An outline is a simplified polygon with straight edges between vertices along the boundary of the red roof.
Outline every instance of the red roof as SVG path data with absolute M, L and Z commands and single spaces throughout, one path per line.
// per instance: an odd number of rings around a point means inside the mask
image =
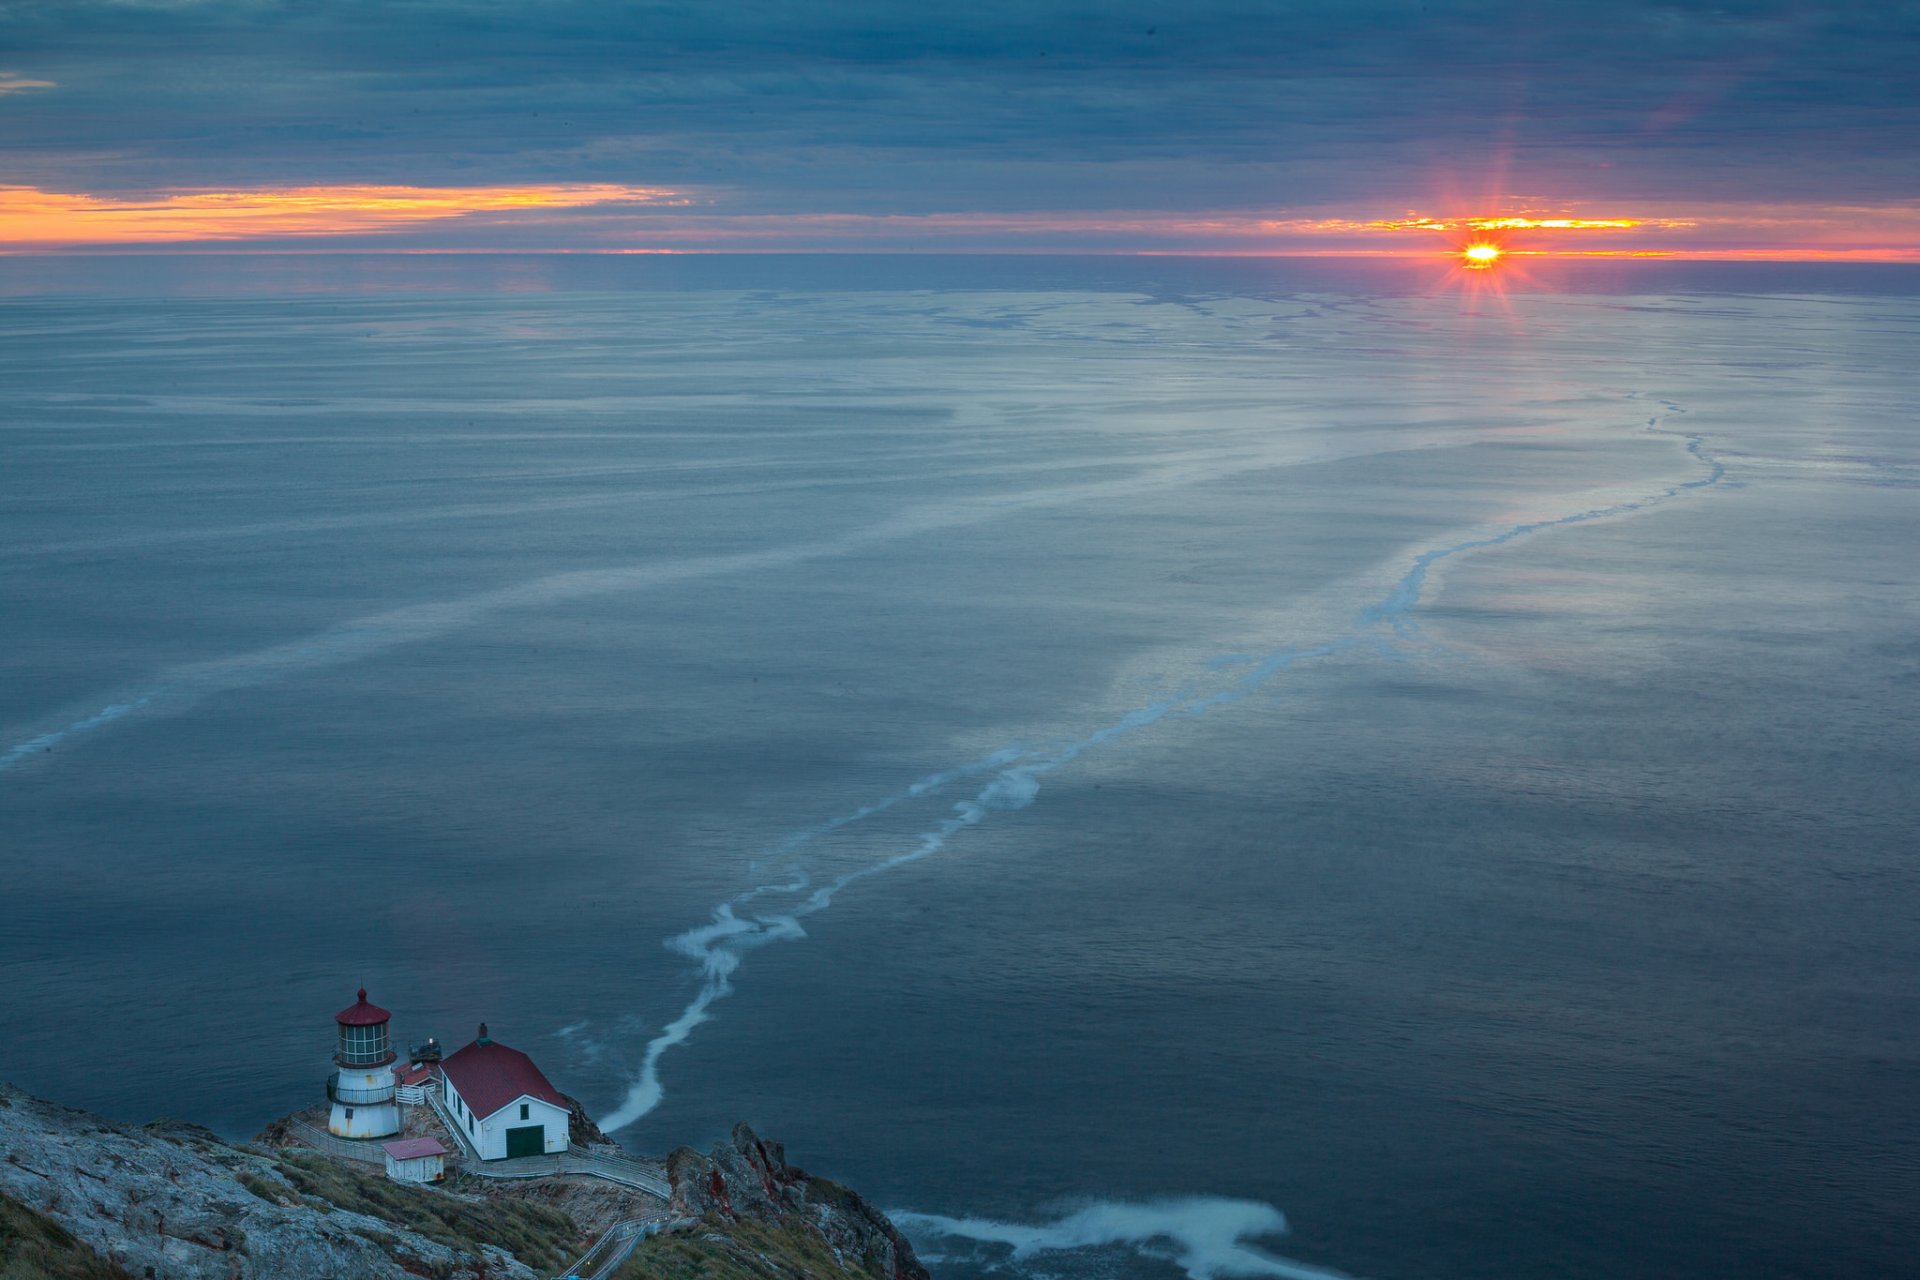
M 404 1160 L 447 1155 L 446 1148 L 434 1138 L 429 1137 L 413 1138 L 383 1143 L 382 1148 L 387 1155 L 396 1160 Z
M 484 1119 L 522 1096 L 529 1096 L 569 1110 L 569 1102 L 554 1087 L 526 1054 L 488 1039 L 481 1039 L 467 1045 L 441 1062 L 441 1072 L 477 1116 Z
M 394 1068 L 393 1073 L 396 1085 L 401 1086 L 415 1086 L 433 1078 L 435 1071 L 435 1063 L 420 1063 Z
M 366 988 L 359 988 L 357 1003 L 336 1015 L 336 1023 L 347 1026 L 370 1026 L 388 1022 L 391 1017 L 390 1012 L 368 1002 Z

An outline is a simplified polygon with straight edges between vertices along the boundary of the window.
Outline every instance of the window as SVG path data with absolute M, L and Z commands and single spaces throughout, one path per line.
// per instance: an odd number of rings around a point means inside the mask
M 343 1065 L 354 1066 L 379 1065 L 389 1057 L 387 1028 L 384 1023 L 371 1026 L 345 1026 L 340 1029 L 340 1057 Z
M 467 1119 L 470 1134 L 474 1133 L 474 1121 L 470 1114 Z
M 344 1107 L 344 1118 L 347 1120 L 352 1120 L 354 1113 L 354 1109 L 351 1107 Z
M 519 1109 L 519 1118 L 523 1121 L 530 1119 L 530 1104 L 522 1103 Z

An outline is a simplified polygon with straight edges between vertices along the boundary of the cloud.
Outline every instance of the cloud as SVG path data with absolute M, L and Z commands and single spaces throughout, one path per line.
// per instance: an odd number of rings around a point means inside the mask
M 14 71 L 0 70 L 0 96 L 30 91 L 55 88 L 57 83 L 49 80 L 26 78 Z
M 0 186 L 0 251 L 134 247 L 538 252 L 1023 251 L 1403 257 L 1447 257 L 1474 240 L 1490 239 L 1517 256 L 1655 256 L 1690 258 L 1920 260 L 1920 205 L 1702 204 L 1593 209 L 1510 202 L 1477 211 L 1322 207 L 1291 210 L 943 210 L 917 214 L 741 210 L 728 193 L 681 194 L 664 188 L 557 184 L 541 186 L 439 188 L 367 185 L 157 193 L 143 200 Z
M 886 216 L 1131 209 L 1169 213 L 1444 202 L 1534 192 L 1553 202 L 1641 204 L 1651 200 L 1891 203 L 1920 196 L 1908 135 L 1920 110 L 1920 13 L 1910 5 L 1812 5 L 1785 0 L 1710 5 L 1671 0 L 1619 0 L 1597 21 L 1592 3 L 1573 0 L 1192 0 L 1175 7 L 1138 0 L 979 0 L 967 5 L 905 5 L 893 0 L 646 0 L 335 0 L 325 5 L 242 0 L 136 7 L 99 0 L 8 0 L 0 5 L 0 46 L 60 87 L 58 112 L 15 99 L 0 159 L 10 180 L 48 190 L 225 189 L 332 184 L 616 183 L 726 192 L 736 213 Z
M 133 245 L 245 241 L 277 237 L 318 237 L 385 231 L 414 225 L 495 213 L 512 217 L 597 206 L 656 203 L 677 198 L 668 190 L 603 184 L 432 188 L 389 185 L 359 185 L 171 193 L 144 200 L 51 192 L 24 186 L 0 186 L 0 246 Z
M 1768 205 L 1670 207 L 1605 217 L 1540 210 L 1443 216 L 1409 214 L 1396 218 L 1360 211 L 1308 210 L 1289 216 L 1239 210 L 1196 213 L 1055 211 L 1026 213 L 948 212 L 914 216 L 845 214 L 747 215 L 677 209 L 622 225 L 620 233 L 659 247 L 691 251 L 721 249 L 847 250 L 856 248 L 1148 252 L 1321 256 L 1446 257 L 1474 239 L 1493 239 L 1511 253 L 1527 256 L 1654 256 L 1695 259 L 1920 261 L 1920 203 L 1880 206 Z

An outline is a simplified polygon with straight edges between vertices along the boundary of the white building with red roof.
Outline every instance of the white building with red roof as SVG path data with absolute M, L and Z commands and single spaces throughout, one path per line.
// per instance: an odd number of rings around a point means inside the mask
M 445 1106 L 454 1122 L 483 1160 L 563 1152 L 569 1149 L 570 1105 L 525 1053 L 492 1041 L 483 1022 L 476 1040 L 447 1057 L 439 1065 Z
M 396 1181 L 420 1183 L 434 1183 L 444 1180 L 446 1148 L 432 1136 L 386 1142 L 382 1144 L 387 1176 Z

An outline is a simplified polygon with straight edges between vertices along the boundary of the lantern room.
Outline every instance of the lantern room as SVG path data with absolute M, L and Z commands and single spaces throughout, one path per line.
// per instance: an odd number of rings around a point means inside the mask
M 397 1056 L 391 1047 L 388 1026 L 391 1016 L 390 1012 L 368 1002 L 366 988 L 360 988 L 356 1003 L 336 1015 L 339 1040 L 334 1062 L 341 1067 L 352 1068 L 383 1066 L 394 1061 Z

